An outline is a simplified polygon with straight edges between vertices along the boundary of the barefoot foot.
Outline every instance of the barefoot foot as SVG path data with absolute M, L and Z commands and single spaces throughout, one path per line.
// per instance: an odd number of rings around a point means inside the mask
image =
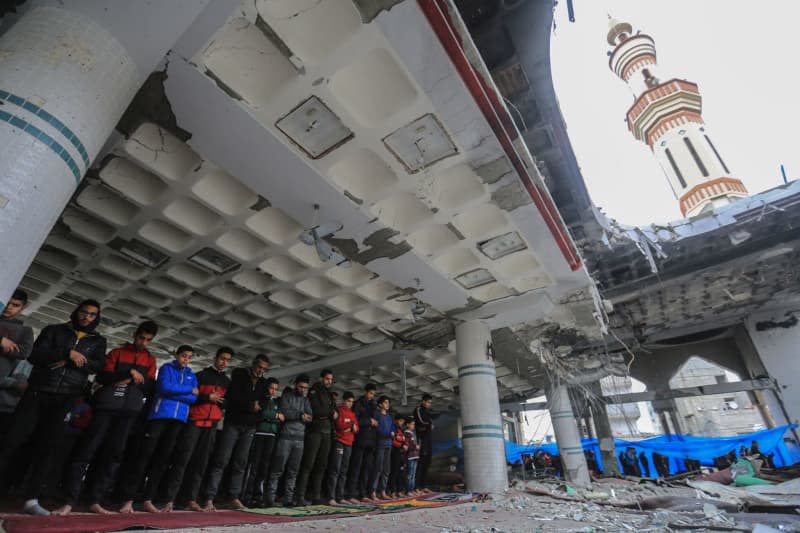
M 115 514 L 111 511 L 106 509 L 99 504 L 96 503 L 89 506 L 88 510 L 93 513 L 103 515 L 108 515 Z
M 202 510 L 204 511 L 202 512 L 216 512 L 216 509 L 214 505 L 212 500 L 208 500 L 205 506 Z
M 248 508 L 242 503 L 240 499 L 236 498 L 232 498 L 228 503 L 231 508 L 235 510 L 243 510 Z
M 173 511 L 174 510 L 174 506 L 173 502 L 168 502 L 161 510 L 161 512 L 165 513 L 169 513 Z
M 134 512 L 133 505 L 133 501 L 126 501 L 121 508 L 120 507 L 119 513 L 124 514 L 130 514 Z
M 187 509 L 191 511 L 200 512 L 204 511 L 204 508 L 199 505 L 196 501 L 193 500 L 188 502 L 186 506 Z
M 67 504 L 52 511 L 51 510 L 51 515 L 64 516 L 68 515 L 71 511 L 72 510 L 72 506 Z
M 160 513 L 161 511 L 156 507 L 153 504 L 151 500 L 145 500 L 142 505 L 143 510 L 150 513 Z

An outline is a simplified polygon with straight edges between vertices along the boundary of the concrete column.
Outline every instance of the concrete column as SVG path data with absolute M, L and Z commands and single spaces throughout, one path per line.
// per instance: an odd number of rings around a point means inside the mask
M 84 15 L 60 8 L 38 7 L 30 10 L 0 38 L 0 180 L 0 231 L 5 252 L 0 255 L 0 304 L 1 308 L 20 280 L 79 183 L 138 89 L 139 79 L 136 65 L 123 46 L 107 31 Z
M 590 480 L 577 423 L 571 405 L 567 386 L 562 383 L 553 383 L 547 396 L 550 404 L 550 415 L 563 466 L 566 480 L 578 486 L 590 486 Z
M 671 435 L 675 433 L 671 428 L 668 415 L 667 417 L 667 411 L 661 410 L 657 411 L 662 428 L 662 430 L 665 435 Z
M 589 405 L 598 441 L 603 463 L 603 472 L 605 476 L 620 475 L 612 429 L 608 417 L 606 404 L 598 402 L 591 402 Z M 603 394 L 596 394 L 597 398 L 601 398 Z M 599 384 L 597 388 L 599 391 Z
M 791 381 L 792 375 L 784 376 L 783 371 L 776 375 L 772 375 L 768 372 L 763 359 L 750 334 L 750 330 L 754 331 L 752 336 L 757 337 L 764 357 L 770 357 L 771 339 L 781 336 L 781 332 L 775 332 L 776 329 L 758 331 L 755 324 L 760 321 L 764 321 L 763 315 L 760 320 L 751 318 L 748 326 L 737 327 L 734 333 L 734 339 L 739 350 L 744 365 L 750 379 L 766 377 L 777 378 L 777 383 Z M 760 411 L 767 427 L 781 426 L 789 423 L 789 415 L 782 401 L 782 396 L 777 390 L 771 390 L 753 391 L 754 402 Z M 781 349 L 775 350 L 776 354 L 781 354 Z M 791 370 L 796 375 L 797 367 Z M 773 355 L 770 363 L 777 358 Z M 800 342 L 800 336 L 795 340 Z
M 456 326 L 456 347 L 459 376 L 459 394 L 461 411 L 465 466 L 466 489 L 475 492 L 497 492 L 505 490 L 508 485 L 503 429 L 499 401 L 494 360 L 490 355 L 491 335 L 487 325 L 479 321 L 469 321 Z
M 672 408 L 667 411 L 673 427 L 676 434 L 685 434 L 687 433 L 683 427 L 681 422 L 680 417 L 676 408 Z

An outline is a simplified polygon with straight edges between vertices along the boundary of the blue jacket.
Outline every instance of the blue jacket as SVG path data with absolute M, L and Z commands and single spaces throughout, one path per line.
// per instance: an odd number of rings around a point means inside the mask
M 183 422 L 187 420 L 190 407 L 198 397 L 192 394 L 192 389 L 199 386 L 195 375 L 189 367 L 183 368 L 174 360 L 161 366 L 158 373 L 154 400 L 148 420 L 161 419 L 174 419 Z
M 389 414 L 378 414 L 377 417 L 378 422 L 377 431 L 377 448 L 392 448 L 392 434 L 395 430 L 395 425 L 393 421 L 393 417 Z

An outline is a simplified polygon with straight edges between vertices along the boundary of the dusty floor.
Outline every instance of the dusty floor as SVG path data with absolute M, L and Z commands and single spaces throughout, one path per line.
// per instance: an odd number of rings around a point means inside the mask
M 266 524 L 261 526 L 219 527 L 185 530 L 171 530 L 177 532 L 233 533 L 237 532 L 270 530 L 286 532 L 306 532 L 311 531 L 328 532 L 377 533 L 381 532 L 496 533 L 527 532 L 536 533 L 565 532 L 631 532 L 642 533 L 654 531 L 752 531 L 755 524 L 761 524 L 758 533 L 787 532 L 800 532 L 800 516 L 774 515 L 746 515 L 742 513 L 727 513 L 708 506 L 691 512 L 657 511 L 643 511 L 605 506 L 587 502 L 570 502 L 549 497 L 529 494 L 519 490 L 512 490 L 487 502 L 372 516 L 306 521 L 293 524 Z

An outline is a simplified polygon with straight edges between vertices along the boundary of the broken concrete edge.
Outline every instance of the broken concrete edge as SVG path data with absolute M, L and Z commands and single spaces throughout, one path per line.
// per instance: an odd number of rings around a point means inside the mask
M 117 124 L 116 129 L 123 134 L 126 138 L 130 138 L 143 123 L 153 123 L 172 134 L 181 141 L 187 142 L 193 135 L 179 126 L 171 105 L 165 91 L 164 83 L 168 77 L 168 62 L 163 70 L 151 73 L 139 89 Z

